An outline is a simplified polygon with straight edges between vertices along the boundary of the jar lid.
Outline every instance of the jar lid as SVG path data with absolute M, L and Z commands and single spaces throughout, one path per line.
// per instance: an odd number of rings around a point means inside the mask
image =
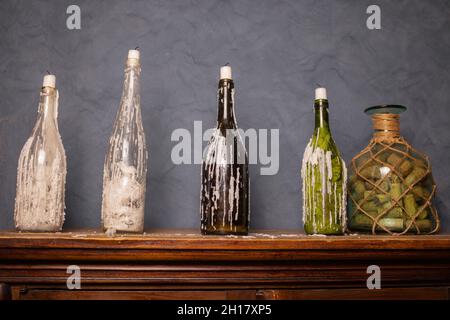
M 380 105 L 376 106 L 372 106 L 365 109 L 364 112 L 369 115 L 376 114 L 386 113 L 389 114 L 399 114 L 407 110 L 406 106 L 400 105 Z

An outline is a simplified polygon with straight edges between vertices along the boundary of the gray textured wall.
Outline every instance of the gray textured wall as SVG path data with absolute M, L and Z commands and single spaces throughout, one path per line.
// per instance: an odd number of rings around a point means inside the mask
M 371 135 L 371 121 L 361 110 L 373 104 L 395 103 L 407 105 L 410 109 L 402 117 L 402 132 L 412 145 L 430 155 L 439 194 L 436 202 L 446 231 L 450 231 L 450 164 L 450 118 L 449 113 L 450 1 L 375 1 L 382 9 L 382 29 L 371 31 L 366 28 L 366 8 L 374 1 L 118 1 L 1 1 L 0 5 L 0 228 L 12 228 L 17 161 L 20 151 L 34 124 L 42 75 L 47 69 L 56 74 L 60 93 L 60 129 L 68 158 L 66 228 L 100 226 L 101 185 L 104 155 L 121 94 L 124 59 L 128 49 L 140 46 L 142 54 L 142 109 L 150 156 L 146 209 L 146 227 L 198 227 L 200 165 L 173 165 L 169 157 L 174 143 L 169 140 L 175 128 L 193 129 L 193 120 L 203 120 L 204 126 L 214 126 L 216 115 L 216 84 L 219 66 L 229 61 L 233 67 L 236 86 L 236 111 L 239 125 L 243 128 L 280 128 L 280 170 L 276 176 L 260 176 L 258 165 L 252 166 L 252 228 L 301 228 L 300 161 L 313 127 L 312 101 L 315 84 L 319 82 L 328 88 L 331 105 L 331 120 L 334 137 L 347 161 L 367 144 Z M 69 4 L 78 4 L 82 11 L 82 30 L 71 31 L 66 28 L 66 9 Z

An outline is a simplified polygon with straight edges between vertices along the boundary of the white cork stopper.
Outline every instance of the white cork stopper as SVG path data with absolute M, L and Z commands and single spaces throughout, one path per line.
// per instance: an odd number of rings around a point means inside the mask
M 315 91 L 315 100 L 322 99 L 326 100 L 327 99 L 327 95 L 326 88 L 320 87 L 322 88 L 316 88 Z
M 231 66 L 222 66 L 220 69 L 220 79 L 228 79 L 232 80 L 232 71 Z
M 129 50 L 128 53 L 128 59 L 134 59 L 139 60 L 140 58 L 140 51 L 138 50 Z
M 49 87 L 56 88 L 56 79 L 55 75 L 45 75 L 43 79 L 43 83 L 42 87 Z

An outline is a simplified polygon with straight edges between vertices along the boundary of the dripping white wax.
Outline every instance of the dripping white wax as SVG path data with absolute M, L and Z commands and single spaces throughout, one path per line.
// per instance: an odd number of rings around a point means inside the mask
M 15 203 L 14 219 L 16 228 L 23 231 L 60 231 L 64 222 L 66 167 L 66 155 L 58 129 L 54 122 L 57 116 L 58 102 L 58 95 L 56 90 L 50 94 L 41 92 L 40 113 L 31 137 L 26 142 L 21 152 L 19 159 L 17 177 L 17 189 Z M 56 78 L 52 75 L 45 75 L 43 83 L 44 87 L 54 87 Z M 53 110 L 56 114 L 47 118 L 42 110 Z
M 210 191 L 212 193 L 210 201 L 211 218 L 209 222 L 211 227 L 215 228 L 214 221 L 214 215 L 222 213 L 219 211 L 220 205 L 223 205 L 222 220 L 222 226 L 225 227 L 228 223 L 231 228 L 235 228 L 235 224 L 238 220 L 240 197 L 240 186 L 243 181 L 243 173 L 241 173 L 240 167 L 236 167 L 236 177 L 234 170 L 231 170 L 228 188 L 224 188 L 225 182 L 221 179 L 226 175 L 220 171 L 228 170 L 229 158 L 234 158 L 229 153 L 232 149 L 232 145 L 228 144 L 236 139 L 228 139 L 222 136 L 217 129 L 214 133 L 210 143 L 210 147 L 205 157 L 204 165 L 207 166 L 206 176 L 201 175 L 203 180 L 201 192 L 208 199 Z M 213 181 L 210 185 L 210 190 L 205 190 L 203 184 L 208 181 Z M 202 218 L 205 216 L 204 208 L 202 204 L 201 211 Z M 235 136 L 237 136 L 237 132 L 230 132 Z M 225 196 L 228 191 L 228 197 Z M 220 199 L 223 202 L 219 203 Z
M 137 180 L 137 170 L 135 167 L 126 165 L 124 162 L 120 162 L 115 165 L 115 172 L 110 179 L 106 180 L 104 185 L 103 204 L 103 223 L 104 229 L 109 230 L 113 232 L 118 231 L 142 232 L 144 225 L 144 205 L 143 200 L 145 196 L 145 186 Z
M 336 183 L 332 181 L 332 170 L 331 151 L 326 151 L 317 146 L 317 142 L 311 139 L 306 148 L 302 162 L 303 202 L 303 223 L 305 224 L 308 219 L 312 219 L 313 232 L 317 233 L 320 227 L 325 227 L 324 223 L 319 226 L 316 217 L 316 209 L 319 204 L 322 210 L 322 223 L 328 219 L 328 226 L 330 227 L 339 220 L 344 227 L 346 223 L 346 192 L 347 174 L 345 165 L 341 159 L 342 173 L 342 194 L 338 199 Z M 321 181 L 321 194 L 322 200 L 320 204 L 318 202 L 318 197 L 316 197 L 314 168 L 319 168 L 319 174 Z M 334 209 L 327 211 L 327 203 L 330 199 L 335 200 Z

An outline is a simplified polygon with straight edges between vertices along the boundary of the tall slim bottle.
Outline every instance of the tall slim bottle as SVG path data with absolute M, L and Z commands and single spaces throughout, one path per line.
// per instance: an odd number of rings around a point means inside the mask
M 105 232 L 112 235 L 118 232 L 129 232 L 142 233 L 144 229 L 144 212 L 147 170 L 147 154 L 144 131 L 142 123 L 140 103 L 140 53 L 136 50 L 129 50 L 125 68 L 125 76 L 122 96 L 109 144 L 104 166 L 102 210 L 102 225 Z
M 37 121 L 31 135 L 25 144 L 21 152 L 18 163 L 17 186 L 14 217 L 16 229 L 23 231 L 61 231 L 64 220 L 65 198 L 66 164 L 66 155 L 59 132 L 57 120 L 59 95 L 55 85 L 56 79 L 54 75 L 45 75 L 41 91 Z
M 308 234 L 341 234 L 345 231 L 346 221 L 346 185 L 347 175 L 345 163 L 341 157 L 338 149 L 332 137 L 328 117 L 328 101 L 325 88 L 316 88 L 315 93 L 314 111 L 315 113 L 315 126 L 314 133 L 305 150 L 302 165 L 303 195 L 303 219 L 305 232 Z
M 202 166 L 201 187 L 201 234 L 213 234 L 224 235 L 229 234 L 244 235 L 248 233 L 250 215 L 249 202 L 249 186 L 248 159 L 244 145 L 236 124 L 234 108 L 234 84 L 230 66 L 223 66 L 220 71 L 220 78 L 218 86 L 218 115 L 217 126 L 205 150 Z

